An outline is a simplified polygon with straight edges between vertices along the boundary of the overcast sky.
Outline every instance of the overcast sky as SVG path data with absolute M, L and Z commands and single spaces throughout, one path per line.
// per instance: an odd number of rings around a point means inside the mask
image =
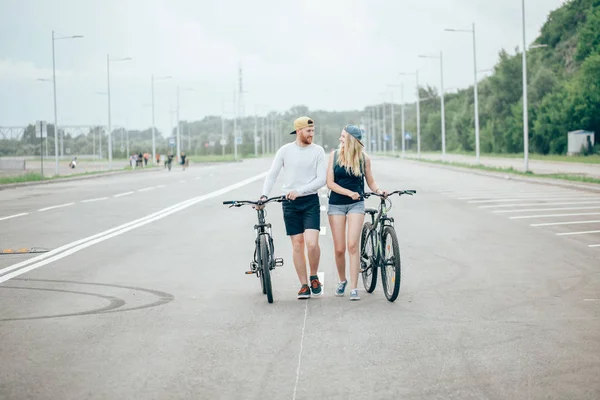
M 285 109 L 302 103 L 312 109 L 342 110 L 358 109 L 381 100 L 384 91 L 395 90 L 394 99 L 399 100 L 400 90 L 386 85 L 404 82 L 406 101 L 414 100 L 414 77 L 399 77 L 398 72 L 420 70 L 420 83 L 440 86 L 439 60 L 417 58 L 418 54 L 444 54 L 444 76 L 446 89 L 465 87 L 473 83 L 472 38 L 469 33 L 447 33 L 444 28 L 470 29 L 471 23 L 476 23 L 478 69 L 492 68 L 502 47 L 512 52 L 522 43 L 521 0 L 451 0 L 162 0 L 0 0 L 0 126 L 23 126 L 40 118 L 53 122 L 52 82 L 35 81 L 39 78 L 52 78 L 52 29 L 62 36 L 85 35 L 82 39 L 55 41 L 59 125 L 107 124 L 107 96 L 107 92 L 106 57 L 132 57 L 131 61 L 110 63 L 113 125 L 141 128 L 151 127 L 151 76 L 172 76 L 170 80 L 155 81 L 155 115 L 157 128 L 164 132 L 175 122 L 176 86 L 181 85 L 180 119 L 199 119 L 206 115 L 220 114 L 224 100 L 226 116 L 231 116 L 239 62 L 244 70 L 245 114 Z M 526 0 L 527 44 L 535 39 L 549 12 L 559 7 L 563 0 Z

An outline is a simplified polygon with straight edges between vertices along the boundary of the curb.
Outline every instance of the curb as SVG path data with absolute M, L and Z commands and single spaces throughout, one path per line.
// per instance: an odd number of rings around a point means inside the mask
M 527 177 L 507 172 L 497 172 L 478 170 L 471 168 L 447 165 L 410 158 L 406 158 L 402 161 L 409 161 L 409 162 L 421 165 L 425 164 L 434 167 L 461 172 L 466 172 L 481 176 L 492 177 L 498 179 L 509 180 L 561 187 L 584 190 L 592 192 L 600 192 L 600 184 L 588 183 L 575 183 L 571 181 L 551 178 L 545 178 Z
M 128 173 L 133 173 L 136 171 L 132 170 L 130 171 L 116 171 L 86 175 L 78 176 L 56 179 L 50 179 L 41 181 L 21 182 L 16 183 L 0 184 L 0 191 L 2 190 L 14 188 L 32 186 L 46 184 L 61 183 L 74 181 L 85 180 L 116 175 L 120 175 Z M 142 172 L 147 173 L 145 172 L 158 171 L 163 169 L 151 169 L 147 170 L 143 169 Z

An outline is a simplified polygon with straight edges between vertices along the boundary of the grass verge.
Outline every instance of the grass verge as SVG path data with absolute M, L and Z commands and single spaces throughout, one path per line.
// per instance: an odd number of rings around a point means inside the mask
M 72 174 L 66 175 L 44 176 L 43 179 L 41 174 L 37 172 L 28 172 L 21 175 L 0 177 L 0 185 L 2 184 L 23 183 L 27 182 L 46 181 L 53 181 L 68 178 L 86 176 L 110 173 L 111 172 L 130 171 L 133 169 L 130 167 L 125 167 L 122 169 L 116 169 L 108 171 L 95 171 Z

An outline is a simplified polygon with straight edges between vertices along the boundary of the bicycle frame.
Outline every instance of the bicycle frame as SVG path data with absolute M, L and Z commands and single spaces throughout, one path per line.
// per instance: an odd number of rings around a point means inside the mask
M 394 227 L 394 217 L 387 217 L 387 208 L 386 199 L 380 197 L 380 203 L 378 207 L 378 211 L 377 216 L 370 214 L 372 226 L 369 232 L 374 232 L 374 236 L 376 237 L 377 241 L 374 251 L 374 267 L 377 268 L 382 266 L 381 263 L 383 256 L 382 241 L 383 243 L 383 231 L 385 226 L 390 226 Z
M 257 263 L 257 253 L 259 248 L 260 238 L 261 235 L 266 235 L 269 248 L 268 247 L 269 265 L 269 269 L 272 270 L 275 268 L 275 261 L 273 257 L 274 251 L 274 246 L 272 236 L 271 225 L 270 223 L 266 223 L 264 209 L 256 209 L 257 213 L 258 223 L 254 225 L 255 239 L 254 262 Z

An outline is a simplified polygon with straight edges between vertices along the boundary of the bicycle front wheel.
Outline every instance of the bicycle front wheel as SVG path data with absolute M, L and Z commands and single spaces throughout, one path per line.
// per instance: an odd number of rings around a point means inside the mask
M 371 231 L 372 225 L 370 222 L 365 222 L 362 229 L 360 245 L 360 265 L 362 278 L 365 289 L 368 293 L 372 293 L 376 287 L 377 279 L 377 268 L 374 262 L 375 247 L 374 244 L 374 231 Z
M 269 303 L 273 303 L 273 297 L 270 271 L 269 260 L 268 253 L 269 255 L 267 240 L 265 235 L 261 235 L 260 240 L 260 264 L 259 266 L 262 278 L 263 288 L 263 293 L 267 294 L 267 299 Z
M 383 229 L 383 249 L 382 278 L 382 283 L 386 297 L 390 302 L 394 302 L 399 294 L 401 279 L 401 267 L 400 252 L 397 238 L 395 230 L 392 226 L 385 226 Z

